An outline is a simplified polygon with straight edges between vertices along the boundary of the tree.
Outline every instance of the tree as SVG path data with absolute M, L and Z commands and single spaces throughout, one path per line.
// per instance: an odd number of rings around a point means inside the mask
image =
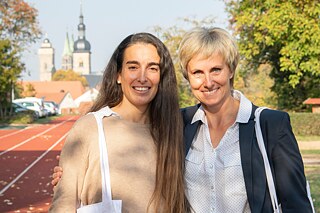
M 36 91 L 34 87 L 31 83 L 27 83 L 25 87 L 21 93 L 21 97 L 35 97 L 36 95 Z
M 22 0 L 4 0 L 0 2 L 0 117 L 5 118 L 12 115 L 12 111 L 11 102 L 14 94 L 18 93 L 17 89 L 20 87 L 16 83 L 22 71 L 24 70 L 25 66 L 21 61 L 21 53 L 29 43 L 35 42 L 41 34 L 37 20 L 37 10 L 24 1 Z
M 0 39 L 9 39 L 14 46 L 23 49 L 27 44 L 35 42 L 39 38 L 41 34 L 37 18 L 38 13 L 36 9 L 24 1 L 22 0 L 2 0 L 0 3 Z
M 277 106 L 275 98 L 276 96 L 271 88 L 274 83 L 273 79 L 269 75 L 271 71 L 271 67 L 268 65 L 262 65 L 258 68 L 258 72 L 253 73 L 245 78 L 242 77 L 242 72 L 241 68 L 246 66 L 240 64 L 244 62 L 241 61 L 235 76 L 234 88 L 241 91 L 245 94 L 247 98 L 255 104 L 261 106 L 266 106 L 272 108 L 278 107 Z
M 257 72 L 257 68 L 262 64 L 269 64 L 272 68 L 270 75 L 274 80 L 273 90 L 277 96 L 278 108 L 297 110 L 301 109 L 302 103 L 308 96 L 313 97 L 320 96 L 320 25 L 320 7 L 319 0 L 290 0 L 286 1 L 272 0 L 263 1 L 259 0 L 254 1 L 248 0 L 226 0 L 227 10 L 231 17 L 230 22 L 236 36 L 239 40 L 239 49 L 246 62 L 247 67 L 243 71 L 244 77 L 250 76 L 253 72 Z
M 58 70 L 53 74 L 52 79 L 54 81 L 80 81 L 84 87 L 88 86 L 88 83 L 85 77 L 80 75 L 72 70 Z
M 6 118 L 7 116 L 11 116 L 12 112 L 11 103 L 12 99 L 12 95 L 14 91 L 16 84 L 17 80 L 24 69 L 24 64 L 20 62 L 20 57 L 17 50 L 12 47 L 10 40 L 0 40 L 0 118 Z
M 178 57 L 178 50 L 180 42 L 182 38 L 186 31 L 184 28 L 178 28 L 177 24 L 173 26 L 165 29 L 158 26 L 154 27 L 153 30 L 157 35 L 164 43 L 168 49 L 171 55 L 175 67 L 178 84 L 179 100 L 180 107 L 184 107 L 188 106 L 193 105 L 198 102 L 194 96 L 193 96 L 189 86 L 189 84 L 182 74 L 180 63 Z M 194 27 L 206 26 L 214 24 L 214 17 L 208 16 L 201 20 L 198 20 L 194 17 L 189 17 L 180 19 L 178 20 L 184 23 L 178 26 L 184 26 L 188 29 Z

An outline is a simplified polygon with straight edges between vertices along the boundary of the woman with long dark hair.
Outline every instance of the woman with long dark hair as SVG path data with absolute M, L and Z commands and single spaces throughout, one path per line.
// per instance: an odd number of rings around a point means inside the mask
M 60 164 L 64 170 L 64 174 L 56 187 L 50 212 L 122 212 L 163 212 L 180 213 L 188 211 L 189 205 L 184 194 L 184 186 L 183 173 L 184 163 L 182 127 L 182 120 L 179 110 L 176 77 L 171 57 L 165 45 L 156 37 L 147 33 L 137 33 L 129 36 L 122 41 L 113 54 L 105 70 L 99 96 L 89 114 L 79 119 L 70 132 L 61 153 Z

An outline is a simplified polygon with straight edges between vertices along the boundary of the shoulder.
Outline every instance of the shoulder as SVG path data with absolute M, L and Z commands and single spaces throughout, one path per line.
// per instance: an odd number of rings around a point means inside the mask
M 280 122 L 281 124 L 281 121 L 289 119 L 289 115 L 288 113 L 283 111 L 270 109 L 265 109 L 261 114 L 261 118 L 260 118 L 262 122 L 267 122 L 278 123 Z
M 197 104 L 195 105 L 182 108 L 180 108 L 180 111 L 183 113 L 185 113 L 191 110 L 197 110 L 200 106 L 200 104 Z
M 291 128 L 290 118 L 288 113 L 283 111 L 267 109 L 262 112 L 260 118 L 260 122 L 262 130 L 264 133 L 271 134 L 274 136 L 278 135 L 278 136 L 288 132 L 289 129 L 291 132 L 292 126 Z
M 196 104 L 196 105 L 183 108 L 180 109 L 180 110 L 182 114 L 184 123 L 191 123 L 187 121 L 191 121 L 194 115 L 200 106 L 200 104 Z
M 95 118 L 93 114 L 88 114 L 84 116 L 83 116 L 77 120 L 71 129 L 68 134 L 67 140 L 70 141 L 80 141 L 84 142 L 86 138 L 90 137 L 95 131 L 93 131 L 97 129 L 97 126 Z

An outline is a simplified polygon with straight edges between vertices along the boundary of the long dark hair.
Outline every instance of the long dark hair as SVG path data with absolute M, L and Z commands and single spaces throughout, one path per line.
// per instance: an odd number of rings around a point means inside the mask
M 114 52 L 105 70 L 99 96 L 97 100 L 90 111 L 96 111 L 106 106 L 113 107 L 117 105 L 122 101 L 123 95 L 120 85 L 117 84 L 117 77 L 121 71 L 125 49 L 134 44 L 141 43 L 150 44 L 155 46 L 160 57 L 160 83 L 158 87 L 158 91 L 155 97 L 151 102 L 149 108 L 150 131 L 157 147 L 156 181 L 153 195 L 150 201 L 148 211 L 152 202 L 157 213 L 159 211 L 169 213 L 179 213 L 188 212 L 189 208 L 189 204 L 185 196 L 184 190 L 184 158 L 182 129 L 182 123 L 181 114 L 179 110 L 177 86 L 177 82 L 173 63 L 169 51 L 159 39 L 151 34 L 147 33 L 133 34 L 125 38 L 119 45 Z

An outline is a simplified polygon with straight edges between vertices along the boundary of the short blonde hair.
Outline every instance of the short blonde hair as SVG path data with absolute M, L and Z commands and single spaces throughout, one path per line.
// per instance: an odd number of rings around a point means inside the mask
M 239 54 L 237 46 L 235 41 L 231 35 L 225 30 L 220 28 L 214 27 L 216 28 L 195 28 L 185 34 L 180 44 L 179 49 L 179 57 L 181 64 L 183 76 L 188 80 L 187 71 L 187 66 L 190 61 L 194 56 L 199 55 L 205 59 L 208 58 L 214 54 L 221 54 L 228 66 L 231 72 L 235 73 L 236 68 L 238 64 L 239 58 Z M 231 86 L 233 86 L 234 76 L 230 80 Z

